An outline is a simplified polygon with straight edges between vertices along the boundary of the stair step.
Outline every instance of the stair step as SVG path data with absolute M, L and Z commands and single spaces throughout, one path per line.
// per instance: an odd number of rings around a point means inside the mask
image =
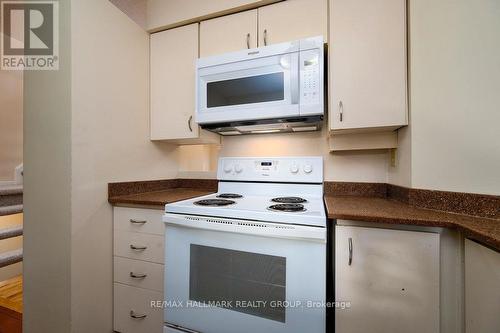
M 23 185 L 5 185 L 0 187 L 0 208 L 3 207 L 19 205 L 23 203 Z
M 23 260 L 23 251 L 22 249 L 12 250 L 14 251 L 5 252 L 0 254 L 0 268 L 3 267 L 13 264 L 17 263 Z
M 0 216 L 9 215 L 15 214 L 23 212 L 23 205 L 21 204 L 17 205 L 15 205 L 0 207 Z
M 12 195 L 23 194 L 23 185 L 6 185 L 4 186 L 0 186 L 0 196 L 8 195 Z
M 10 228 L 0 229 L 0 240 L 5 239 L 11 238 L 15 237 L 20 236 L 23 234 L 23 226 L 21 225 L 19 226 L 12 227 Z

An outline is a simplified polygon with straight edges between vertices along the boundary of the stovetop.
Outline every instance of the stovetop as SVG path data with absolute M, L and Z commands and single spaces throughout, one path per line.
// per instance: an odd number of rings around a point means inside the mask
M 239 219 L 260 221 L 326 227 L 326 217 L 323 200 L 323 189 L 322 184 L 293 184 L 271 183 L 231 182 L 219 182 L 219 189 L 217 193 L 178 202 L 166 205 L 166 212 L 171 213 Z M 233 194 L 227 196 L 221 194 Z
M 225 157 L 219 159 L 217 177 L 219 181 L 218 188 L 218 193 L 165 205 L 165 211 L 168 213 L 237 219 L 321 227 L 326 227 L 326 215 L 323 200 L 323 157 L 263 157 L 259 158 L 245 157 Z

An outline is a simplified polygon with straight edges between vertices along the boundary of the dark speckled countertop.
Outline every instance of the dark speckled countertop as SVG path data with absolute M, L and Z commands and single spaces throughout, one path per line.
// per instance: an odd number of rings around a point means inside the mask
M 494 248 L 500 251 L 500 220 L 496 214 L 492 217 L 487 217 L 475 216 L 418 207 L 399 200 L 381 195 L 377 196 L 368 196 L 336 195 L 327 193 L 324 198 L 328 219 L 340 219 L 379 223 L 412 225 L 453 228 L 463 232 L 465 236 L 478 241 Z
M 325 182 L 324 187 L 325 196 L 324 200 L 328 218 L 333 220 L 340 219 L 378 223 L 412 225 L 453 228 L 463 232 L 465 236 L 476 240 L 500 251 L 500 197 L 496 196 L 449 192 L 412 189 L 381 183 Z M 142 206 L 155 209 L 163 209 L 165 204 L 217 192 L 217 180 L 183 179 L 113 183 L 108 184 L 108 201 L 113 205 Z
M 154 209 L 164 209 L 165 204 L 188 199 L 217 192 L 217 180 L 187 179 L 171 179 L 169 180 L 143 181 L 134 182 L 112 183 L 108 184 L 108 202 L 114 205 L 129 206 L 143 206 Z
M 151 208 L 164 209 L 165 204 L 188 199 L 213 193 L 215 192 L 200 189 L 184 188 L 172 188 L 166 190 L 142 193 L 111 197 L 108 201 L 113 204 L 122 205 L 134 205 L 153 206 Z

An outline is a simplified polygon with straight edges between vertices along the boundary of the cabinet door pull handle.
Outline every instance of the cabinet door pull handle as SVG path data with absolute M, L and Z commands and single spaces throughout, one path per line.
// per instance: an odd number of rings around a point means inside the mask
M 350 266 L 352 264 L 353 250 L 352 238 L 350 236 L 348 239 L 349 256 L 348 261 L 348 265 Z
M 267 29 L 264 29 L 263 34 L 264 46 L 267 46 Z
M 133 224 L 144 224 L 148 221 L 144 220 L 130 219 L 129 221 Z
M 340 122 L 344 121 L 343 120 L 343 102 L 341 101 L 339 101 L 339 112 Z
M 140 315 L 135 313 L 132 309 L 130 312 L 130 317 L 136 319 L 144 319 L 148 316 L 145 314 L 140 314 Z
M 148 249 L 147 248 L 147 246 L 138 246 L 131 244 L 130 247 L 132 250 L 136 250 L 140 251 Z
M 194 132 L 193 131 L 191 124 L 193 116 L 191 115 L 188 120 L 188 127 L 190 131 L 190 132 Z
M 250 49 L 250 33 L 247 33 L 246 38 L 246 40 L 247 48 Z
M 147 277 L 147 274 L 137 274 L 133 272 L 130 272 L 130 277 L 136 279 L 143 279 Z

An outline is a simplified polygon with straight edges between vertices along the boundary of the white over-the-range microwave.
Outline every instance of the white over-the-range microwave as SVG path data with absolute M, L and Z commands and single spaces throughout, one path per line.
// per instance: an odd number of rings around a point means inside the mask
M 202 128 L 224 135 L 234 135 L 256 133 L 307 131 L 317 130 L 321 127 L 324 111 L 324 54 L 323 37 L 320 36 L 268 46 L 198 59 L 196 75 L 196 121 Z

